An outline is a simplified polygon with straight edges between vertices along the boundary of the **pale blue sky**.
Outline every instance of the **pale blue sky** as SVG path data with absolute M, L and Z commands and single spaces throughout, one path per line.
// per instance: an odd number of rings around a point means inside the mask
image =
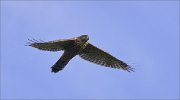
M 82 98 L 114 99 L 175 99 L 179 98 L 179 16 L 179 1 L 126 1 L 103 1 L 99 2 L 95 1 L 88 1 L 84 2 L 80 1 L 51 1 L 28 1 L 24 2 L 20 1 L 1 1 L 1 98 L 4 99 L 56 99 L 84 99 Z M 86 61 L 77 56 L 71 60 L 64 70 L 56 74 L 50 72 L 50 68 L 59 58 L 63 52 L 52 52 L 40 51 L 30 47 L 24 46 L 29 38 L 41 39 L 47 41 L 59 39 L 70 38 L 82 35 L 83 34 L 87 34 L 90 38 L 89 42 L 110 53 L 116 57 L 124 61 L 136 69 L 136 72 L 130 73 L 124 71 L 100 66 Z

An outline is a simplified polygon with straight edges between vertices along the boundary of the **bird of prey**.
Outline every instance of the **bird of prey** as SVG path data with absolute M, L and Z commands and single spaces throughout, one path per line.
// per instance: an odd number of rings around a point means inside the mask
M 89 39 L 88 35 L 81 35 L 81 36 L 69 39 L 63 39 L 46 42 L 45 42 L 41 40 L 38 41 L 34 39 L 28 39 L 29 41 L 28 47 L 29 46 L 36 48 L 40 50 L 51 51 L 57 51 L 64 50 L 64 52 L 58 61 L 51 67 L 52 71 L 52 72 L 56 73 L 63 69 L 68 63 L 71 59 L 77 55 L 79 55 L 81 58 L 86 60 L 103 66 L 119 69 L 125 70 L 129 72 L 134 71 L 134 69 L 124 62 L 116 58 L 110 54 L 100 49 L 88 42 L 87 42 Z

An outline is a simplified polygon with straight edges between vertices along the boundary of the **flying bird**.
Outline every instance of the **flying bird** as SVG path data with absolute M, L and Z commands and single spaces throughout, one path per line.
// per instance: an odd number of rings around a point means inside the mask
M 134 71 L 134 69 L 124 62 L 116 58 L 110 54 L 100 49 L 88 42 L 87 42 L 89 39 L 88 35 L 81 35 L 81 36 L 69 39 L 63 39 L 46 42 L 42 41 L 42 40 L 28 39 L 29 40 L 28 45 L 29 46 L 36 48 L 40 50 L 51 51 L 55 51 L 53 52 L 64 50 L 64 52 L 58 61 L 51 67 L 52 71 L 52 72 L 56 73 L 63 69 L 68 63 L 71 59 L 77 55 L 79 55 L 81 58 L 94 63 L 100 65 L 113 68 L 120 69 L 130 72 Z

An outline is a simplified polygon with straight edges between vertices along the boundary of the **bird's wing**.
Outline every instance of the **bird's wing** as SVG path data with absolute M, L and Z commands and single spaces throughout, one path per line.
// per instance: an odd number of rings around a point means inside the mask
M 129 72 L 134 71 L 133 68 L 128 65 L 122 61 L 114 57 L 108 53 L 100 49 L 89 43 L 86 46 L 79 55 L 82 58 L 91 62 L 101 65 L 108 67 L 114 68 L 121 69 L 125 70 Z
M 37 41 L 39 40 L 31 39 L 33 40 L 29 39 L 27 40 L 29 40 L 28 45 L 29 46 L 31 46 L 40 50 L 51 51 L 59 51 L 64 49 L 70 45 L 71 45 L 75 42 L 74 41 L 73 39 L 60 40 L 57 40 L 53 41 L 45 42 L 41 40 Z

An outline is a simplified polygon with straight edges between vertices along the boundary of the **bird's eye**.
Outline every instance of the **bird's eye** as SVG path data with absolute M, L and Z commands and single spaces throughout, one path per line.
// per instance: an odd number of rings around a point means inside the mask
M 78 43 L 82 42 L 80 40 L 76 40 L 77 44 Z

